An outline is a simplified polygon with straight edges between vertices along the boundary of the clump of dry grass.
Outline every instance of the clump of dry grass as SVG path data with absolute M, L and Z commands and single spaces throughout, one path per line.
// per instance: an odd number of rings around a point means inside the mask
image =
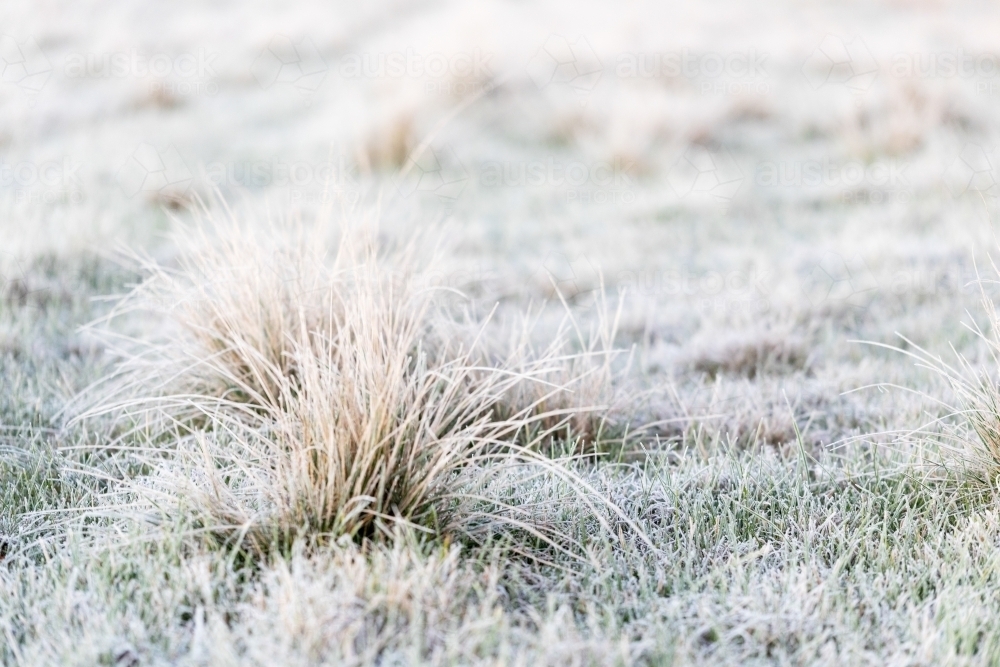
M 538 443 L 591 409 L 555 400 L 576 381 L 587 388 L 586 374 L 578 379 L 574 357 L 516 350 L 514 356 L 484 366 L 479 335 L 459 343 L 442 334 L 450 320 L 439 291 L 428 286 L 415 243 L 393 249 L 379 248 L 369 225 L 349 226 L 331 246 L 324 226 L 292 225 L 291 234 L 239 226 L 231 216 L 214 235 L 204 223 L 189 230 L 175 270 L 149 264 L 150 277 L 121 302 L 119 311 L 151 311 L 170 328 L 159 344 L 135 340 L 116 374 L 89 394 L 91 406 L 77 419 L 105 416 L 129 425 L 114 444 L 133 447 L 150 472 L 123 487 L 135 505 L 189 516 L 205 532 L 239 539 L 260 552 L 304 534 L 367 535 L 403 522 L 442 532 L 460 530 L 463 488 L 475 488 L 480 470 L 504 457 L 547 465 L 535 452 Z

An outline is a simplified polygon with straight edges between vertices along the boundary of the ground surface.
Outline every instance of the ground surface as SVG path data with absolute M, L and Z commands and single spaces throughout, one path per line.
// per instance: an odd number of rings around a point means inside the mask
M 918 433 L 956 401 L 947 383 L 902 354 L 855 341 L 916 345 L 947 357 L 953 348 L 989 370 L 987 350 L 961 322 L 988 325 L 976 276 L 991 277 L 999 190 L 1000 11 L 986 3 L 667 3 L 368 3 L 277 3 L 253 10 L 228 4 L 11 3 L 0 8 L 0 480 L 0 659 L 6 664 L 994 664 L 1000 657 L 1000 513 L 985 467 L 964 473 L 962 459 L 938 446 L 942 427 L 977 442 L 958 416 Z M 245 214 L 313 217 L 322 207 L 376 209 L 387 239 L 443 225 L 447 257 L 434 279 L 469 294 L 478 308 L 571 310 L 586 323 L 599 290 L 623 299 L 617 346 L 634 351 L 626 383 L 637 398 L 619 411 L 636 424 L 672 418 L 603 460 L 576 463 L 577 472 L 647 534 L 653 549 L 619 526 L 553 566 L 506 551 L 411 535 L 362 545 L 350 541 L 295 547 L 248 566 L 167 526 L 152 543 L 136 522 L 122 522 L 105 494 L 122 472 L 89 457 L 110 433 L 93 424 L 66 426 L 66 402 L 113 367 L 115 356 L 80 327 L 108 311 L 104 296 L 124 293 L 143 273 L 114 249 L 147 253 L 170 266 L 176 248 L 168 235 L 198 199 L 230 202 Z M 533 479 L 518 487 L 515 500 L 555 523 L 593 520 L 555 481 Z

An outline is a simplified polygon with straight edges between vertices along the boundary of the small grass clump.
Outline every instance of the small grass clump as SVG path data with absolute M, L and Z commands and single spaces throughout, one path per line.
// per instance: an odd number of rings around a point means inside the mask
M 713 378 L 721 374 L 729 374 L 744 377 L 751 380 L 769 373 L 777 374 L 797 371 L 808 368 L 808 353 L 802 341 L 790 336 L 771 331 L 745 333 L 739 337 L 732 337 L 710 347 L 704 347 L 695 354 L 691 362 L 692 369 Z

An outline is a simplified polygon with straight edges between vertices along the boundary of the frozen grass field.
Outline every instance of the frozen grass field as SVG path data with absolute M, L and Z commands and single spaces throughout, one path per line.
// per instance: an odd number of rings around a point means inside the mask
M 0 663 L 12 665 L 980 665 L 1000 662 L 1000 321 L 995 311 L 1000 183 L 1000 9 L 979 2 L 719 3 L 269 3 L 4 3 L 0 14 Z

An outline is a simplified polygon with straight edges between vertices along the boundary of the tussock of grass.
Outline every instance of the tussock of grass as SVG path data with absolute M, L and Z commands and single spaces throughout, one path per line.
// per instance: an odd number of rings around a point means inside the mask
M 569 474 L 536 453 L 540 443 L 563 431 L 573 440 L 575 427 L 589 428 L 595 391 L 607 381 L 609 366 L 592 364 L 593 350 L 567 355 L 561 341 L 541 351 L 520 347 L 492 364 L 483 364 L 482 329 L 468 341 L 441 335 L 452 327 L 440 290 L 431 289 L 415 244 L 391 250 L 379 249 L 369 227 L 346 229 L 330 248 L 321 226 L 293 225 L 289 234 L 242 227 L 228 219 L 214 237 L 205 225 L 192 229 L 176 270 L 150 264 L 150 277 L 122 302 L 121 309 L 152 313 L 170 324 L 170 337 L 156 345 L 133 340 L 132 351 L 79 420 L 105 415 L 132 426 L 118 438 L 119 447 L 138 440 L 137 452 L 151 472 L 123 487 L 133 506 L 149 505 L 175 515 L 192 515 L 204 531 L 244 541 L 260 552 L 275 544 L 289 544 L 298 535 L 368 535 L 400 522 L 441 533 L 462 532 L 466 502 L 481 500 L 462 490 L 479 488 L 493 463 L 527 462 L 564 476 Z

